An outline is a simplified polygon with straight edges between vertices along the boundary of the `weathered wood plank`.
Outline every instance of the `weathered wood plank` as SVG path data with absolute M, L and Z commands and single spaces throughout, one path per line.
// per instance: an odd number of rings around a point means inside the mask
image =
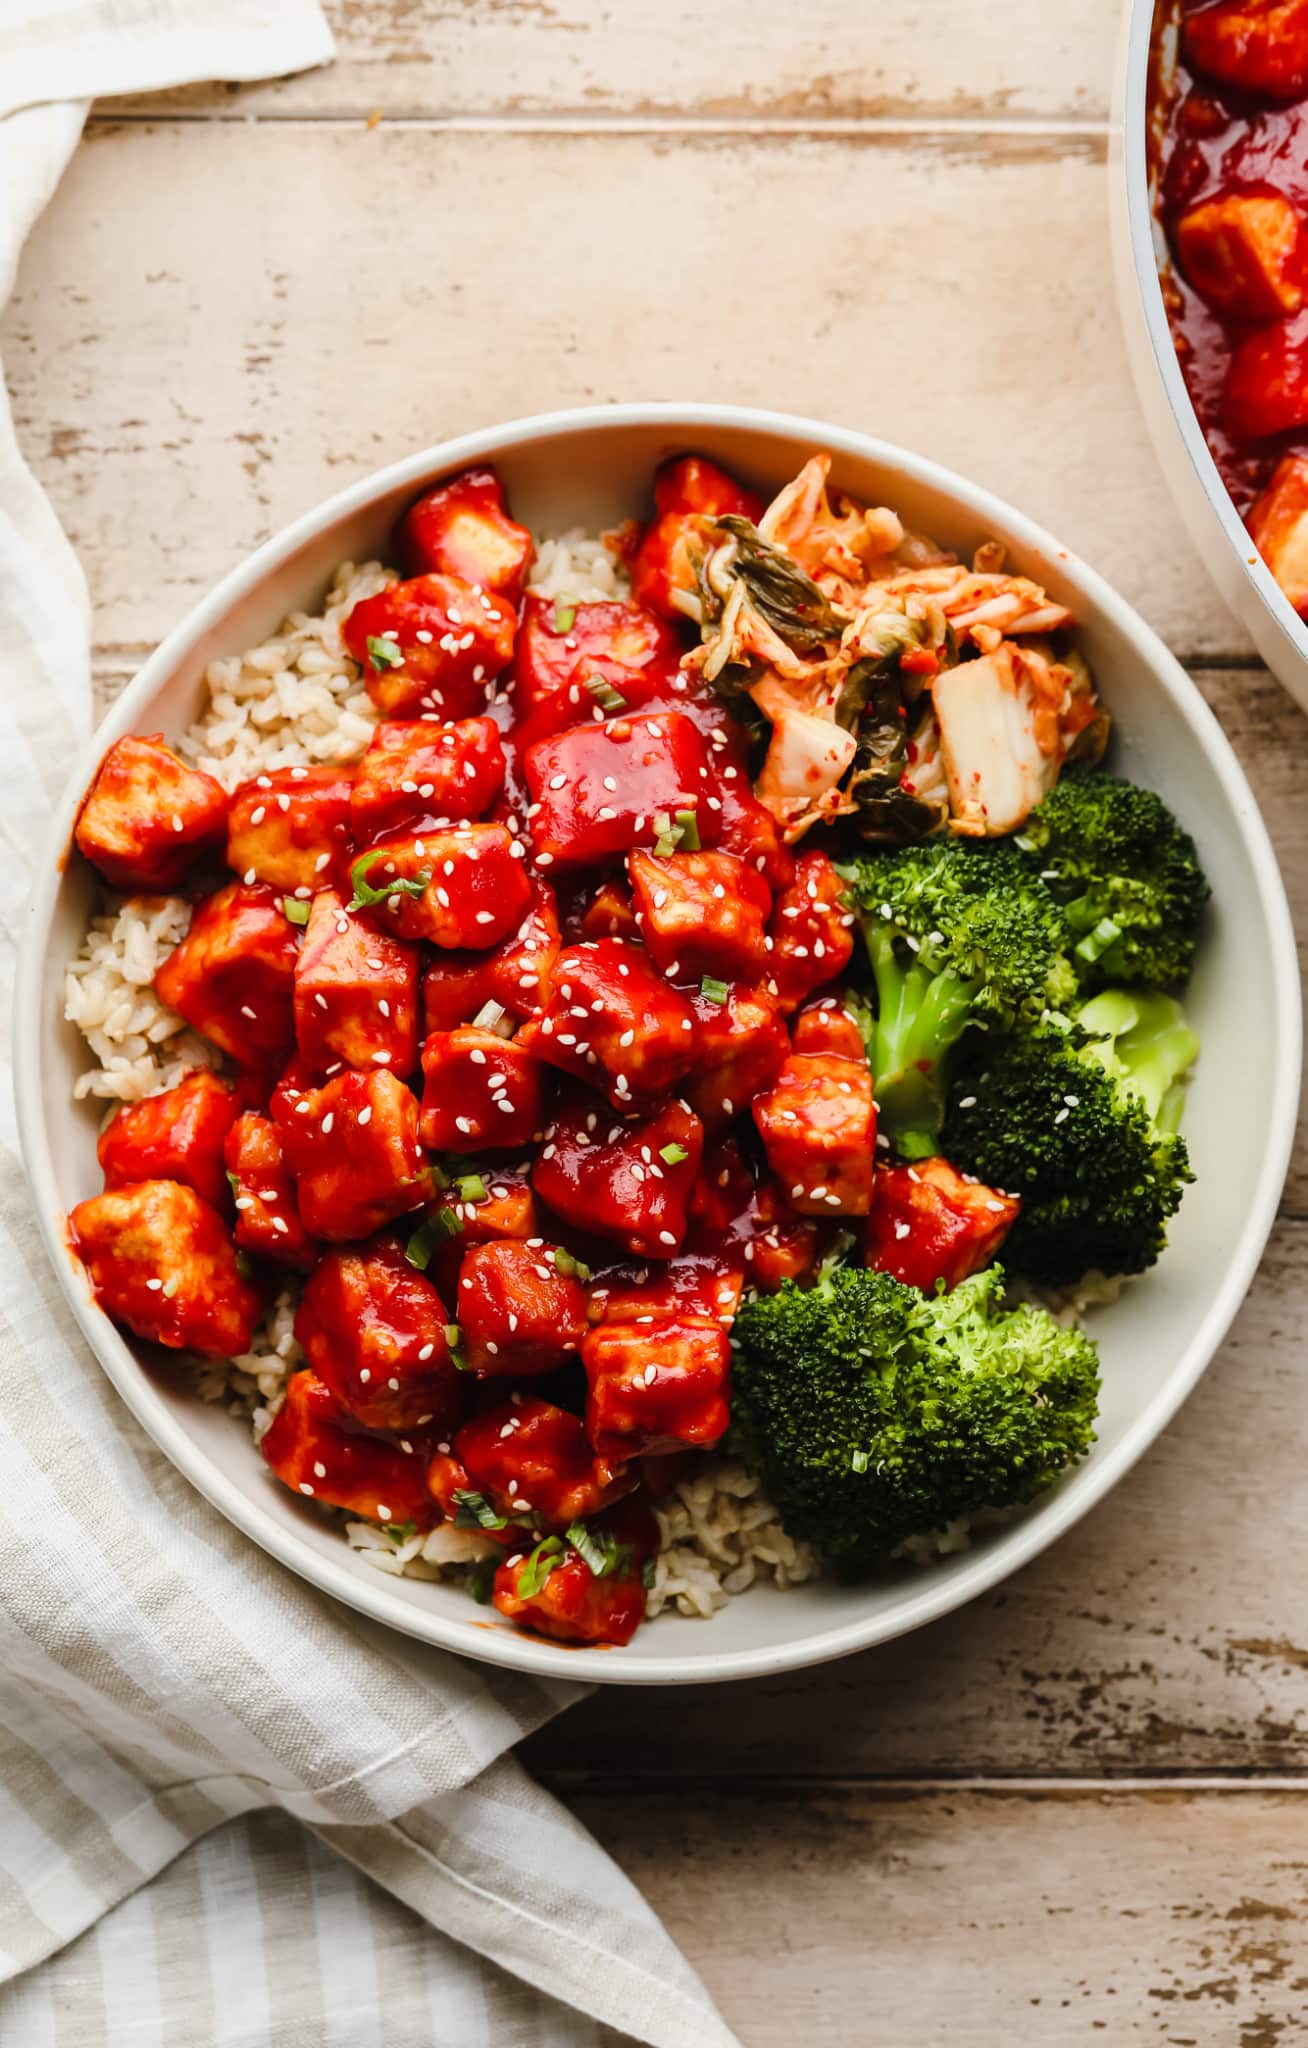
M 652 1787 L 586 1788 L 572 1802 L 660 1912 L 749 2048 L 788 2048 L 795 2040 L 967 2048 L 1039 2041 L 1041 2048 L 1086 2048 L 1101 2041 L 1165 2048 L 1288 2048 L 1302 2039 L 1308 1977 L 1303 1797 L 1265 1792 L 1170 1791 L 1152 1786 L 1108 1797 L 1094 1788 L 1051 1796 L 1048 1789 L 881 1791 L 693 1784 L 676 1793 Z
M 1244 646 L 1182 535 L 1137 416 L 1111 300 L 1099 147 L 1066 138 L 886 138 L 873 142 L 444 134 L 310 124 L 97 129 L 32 240 L 1 339 L 23 442 L 67 522 L 91 574 L 101 644 L 150 644 L 217 575 L 290 516 L 373 465 L 456 429 L 546 406 L 627 397 L 717 396 L 855 422 L 943 458 L 1022 504 L 1103 569 L 1185 651 L 1210 655 Z
M 921 0 L 894 8 L 849 6 L 845 0 L 718 0 L 708 9 L 686 0 L 600 5 L 592 0 L 331 0 L 327 8 L 339 46 L 336 65 L 292 80 L 245 88 L 190 88 L 164 102 L 191 110 L 357 114 L 375 108 L 394 115 L 576 113 L 589 117 L 627 114 L 749 119 L 910 116 L 920 118 L 1104 117 L 1117 13 L 1111 0 L 1065 0 L 1055 9 L 1027 0 L 1007 7 L 1004 30 L 968 0 Z

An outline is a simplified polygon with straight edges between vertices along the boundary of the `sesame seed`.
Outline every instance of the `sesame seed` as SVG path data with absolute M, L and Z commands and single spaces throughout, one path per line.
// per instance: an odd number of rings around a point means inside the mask
M 360 1127 L 366 1126 L 371 1119 L 372 1111 L 371 1105 L 366 1105 L 360 1112 L 356 1121 Z
M 315 1490 L 312 1484 L 308 1482 L 300 1482 L 299 1487 L 299 1491 L 306 1496 L 313 1496 Z

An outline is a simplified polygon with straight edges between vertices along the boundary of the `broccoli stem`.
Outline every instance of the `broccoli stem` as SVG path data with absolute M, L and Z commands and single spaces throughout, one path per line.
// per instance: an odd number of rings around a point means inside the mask
M 937 1151 L 948 1089 L 947 1057 L 969 1022 L 980 983 L 948 969 L 934 973 L 914 958 L 904 965 L 895 936 L 886 928 L 873 926 L 864 936 L 877 993 L 877 1016 L 868 1049 L 875 1083 L 880 1125 L 903 1158 L 927 1158 Z
M 1077 1020 L 1094 1042 L 1090 1049 L 1107 1070 L 1142 1099 L 1157 1130 L 1175 1134 L 1179 1124 L 1184 1095 L 1184 1078 L 1199 1052 L 1199 1039 L 1186 1023 L 1178 1004 L 1169 996 L 1148 991 L 1107 990 L 1080 1009 Z

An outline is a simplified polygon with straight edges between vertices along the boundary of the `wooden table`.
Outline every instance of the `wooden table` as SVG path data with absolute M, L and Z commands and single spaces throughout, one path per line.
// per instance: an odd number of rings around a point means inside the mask
M 1107 252 L 1105 130 L 1116 0 L 904 0 L 897 6 L 809 0 L 337 0 L 338 64 L 270 87 L 202 89 L 99 107 L 65 185 L 34 238 L 3 336 L 23 442 L 86 561 L 96 603 L 97 675 L 106 693 L 218 575 L 294 513 L 383 461 L 471 425 L 550 406 L 627 397 L 720 397 L 827 415 L 940 456 L 1028 509 L 1109 574 L 1181 654 L 1229 731 L 1261 799 L 1300 913 L 1308 910 L 1308 724 L 1255 662 L 1180 531 L 1145 438 L 1123 360 Z M 797 1678 L 678 1695 L 606 1692 L 535 1740 L 530 1755 L 645 1888 L 751 2048 L 786 2048 L 798 2038 L 915 2048 L 1135 2042 L 1285 2048 L 1307 2039 L 1308 1730 L 1308 1424 L 1300 1333 L 1308 1289 L 1308 1151 L 1301 1142 L 1267 1259 L 1231 1338 L 1187 1409 L 1129 1479 L 1049 1555 L 968 1610 L 888 1648 Z

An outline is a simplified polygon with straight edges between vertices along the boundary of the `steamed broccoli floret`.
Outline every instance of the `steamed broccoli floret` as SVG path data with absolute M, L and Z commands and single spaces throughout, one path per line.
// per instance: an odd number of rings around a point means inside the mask
M 1192 966 L 1202 915 L 1210 894 L 1194 842 L 1156 793 L 1099 773 L 1066 774 L 1028 819 L 1015 843 L 1029 854 L 1077 936 L 1072 951 L 1073 964 L 1087 989 L 1114 983 L 1170 984 L 1184 982 Z
M 1199 1048 L 1175 1000 L 1156 991 L 1102 991 L 1071 1018 L 1054 1019 L 986 1050 L 955 1086 L 943 1140 L 946 1154 L 957 1167 L 1022 1198 L 1022 1210 L 1005 1244 L 1005 1259 L 1013 1269 L 1047 1285 L 1069 1285 L 1091 1269 L 1114 1275 L 1140 1272 L 1157 1261 L 1185 1185 L 1193 1179 L 1184 1142 L 1177 1134 L 1185 1075 Z
M 876 1083 L 881 1128 L 901 1155 L 915 1159 L 937 1152 L 946 1099 L 951 1052 L 969 1025 L 1003 1029 L 1066 1003 L 1076 993 L 1076 978 L 1066 955 L 1072 936 L 1052 896 L 1021 854 L 1008 844 L 943 838 L 879 855 L 869 855 L 840 867 L 857 912 L 875 983 L 877 1020 L 867 1048 Z
M 1061 1327 L 1046 1311 L 1032 1306 L 1002 1308 L 1003 1274 L 993 1267 L 945 1294 L 927 1296 L 885 1274 L 841 1266 L 805 1292 L 789 1281 L 776 1293 L 747 1302 L 737 1317 L 734 1408 L 746 1456 L 757 1467 L 789 1533 L 813 1542 L 830 1563 L 852 1573 L 872 1568 L 909 1537 L 940 1528 L 962 1513 L 1025 1504 L 1083 1455 L 1093 1440 L 1099 1378 L 1095 1345 L 1081 1332 Z

